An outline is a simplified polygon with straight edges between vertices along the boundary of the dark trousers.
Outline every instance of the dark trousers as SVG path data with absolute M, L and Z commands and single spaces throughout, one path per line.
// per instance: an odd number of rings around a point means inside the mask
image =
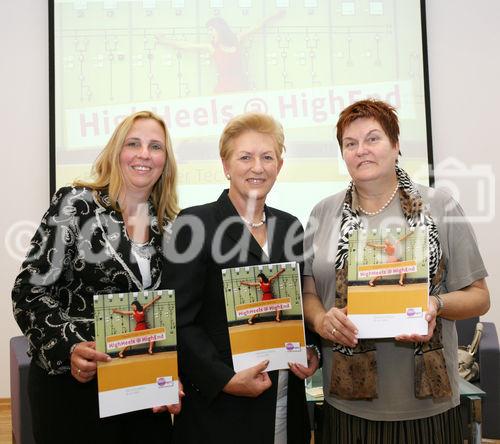
M 169 444 L 171 440 L 171 418 L 168 412 L 155 414 L 150 410 L 143 410 L 101 419 L 99 418 L 97 384 L 95 379 L 88 383 L 79 383 L 69 374 L 51 376 L 32 361 L 30 368 L 28 387 L 33 424 L 33 432 L 37 444 L 78 444 L 82 443 L 125 444 L 150 444 Z

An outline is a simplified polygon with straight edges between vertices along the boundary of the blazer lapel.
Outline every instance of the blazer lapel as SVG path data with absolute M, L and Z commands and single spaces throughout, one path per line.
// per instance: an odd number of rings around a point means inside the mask
M 158 226 L 158 220 L 155 214 L 154 208 L 150 200 L 149 205 L 149 210 L 151 222 L 149 228 L 149 236 L 152 255 L 150 264 L 152 283 L 153 288 L 155 288 L 159 285 L 161 278 L 161 273 L 163 262 L 162 245 L 163 239 L 163 227 Z
M 104 242 L 109 255 L 119 263 L 129 276 L 138 289 L 142 289 L 142 277 L 136 260 L 131 251 L 131 243 L 126 232 L 126 228 L 122 216 L 120 212 L 115 210 L 110 206 L 107 194 L 101 191 L 101 201 L 104 205 L 100 205 L 96 212 L 96 217 L 98 225 L 102 228 Z
M 269 258 L 271 263 L 275 263 L 282 262 L 284 257 L 284 250 L 285 238 L 287 234 L 287 230 L 288 226 L 284 223 L 283 219 L 276 216 L 272 209 L 273 208 L 266 207 L 267 232 L 268 238 L 268 242 Z
M 228 224 L 224 233 L 236 243 L 240 242 L 246 235 L 249 238 L 248 245 L 248 251 L 260 261 L 267 259 L 262 249 L 240 217 L 228 196 L 228 190 L 224 190 L 217 202 L 218 210 L 219 224 L 224 222 Z

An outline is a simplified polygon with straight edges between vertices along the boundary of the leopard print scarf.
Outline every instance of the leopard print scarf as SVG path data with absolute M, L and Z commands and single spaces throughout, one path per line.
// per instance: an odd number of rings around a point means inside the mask
M 334 354 L 330 390 L 330 394 L 346 399 L 370 399 L 377 398 L 377 369 L 375 341 L 370 339 L 359 340 L 356 348 L 351 348 L 335 343 L 333 348 Z M 396 165 L 401 207 L 405 218 L 410 227 L 427 226 L 429 234 L 429 265 L 430 295 L 440 294 L 446 264 L 439 241 L 437 228 L 417 189 L 405 171 Z M 414 348 L 415 396 L 419 398 L 431 397 L 435 399 L 450 397 L 452 393 L 444 358 L 442 342 L 442 325 L 441 320 L 438 316 L 433 336 L 428 343 L 416 343 Z M 353 183 L 351 182 L 347 190 L 343 206 L 339 243 L 335 262 L 336 286 L 335 307 L 342 308 L 347 305 L 347 277 L 349 236 L 356 229 L 361 228 L 361 221 L 357 209 L 352 208 Z

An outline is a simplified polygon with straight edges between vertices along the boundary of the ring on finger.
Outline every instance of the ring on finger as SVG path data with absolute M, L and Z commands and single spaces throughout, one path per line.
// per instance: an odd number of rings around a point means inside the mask
M 79 377 L 81 373 L 81 369 L 79 367 L 77 370 L 77 374 Z
M 336 334 L 335 333 L 337 332 L 337 330 L 334 326 L 331 331 L 332 336 Z

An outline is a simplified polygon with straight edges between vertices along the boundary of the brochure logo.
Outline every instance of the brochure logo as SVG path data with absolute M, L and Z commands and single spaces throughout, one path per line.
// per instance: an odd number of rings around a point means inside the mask
M 156 381 L 158 387 L 161 388 L 167 387 L 171 387 L 173 386 L 173 382 L 172 377 L 158 377 Z
M 422 317 L 423 311 L 422 313 L 422 308 L 418 307 L 416 308 L 407 308 L 406 310 L 406 314 L 407 318 L 411 318 Z
M 287 342 L 286 344 L 285 342 L 285 347 L 286 351 L 291 352 L 300 352 L 301 349 L 300 344 L 301 343 L 295 342 Z

